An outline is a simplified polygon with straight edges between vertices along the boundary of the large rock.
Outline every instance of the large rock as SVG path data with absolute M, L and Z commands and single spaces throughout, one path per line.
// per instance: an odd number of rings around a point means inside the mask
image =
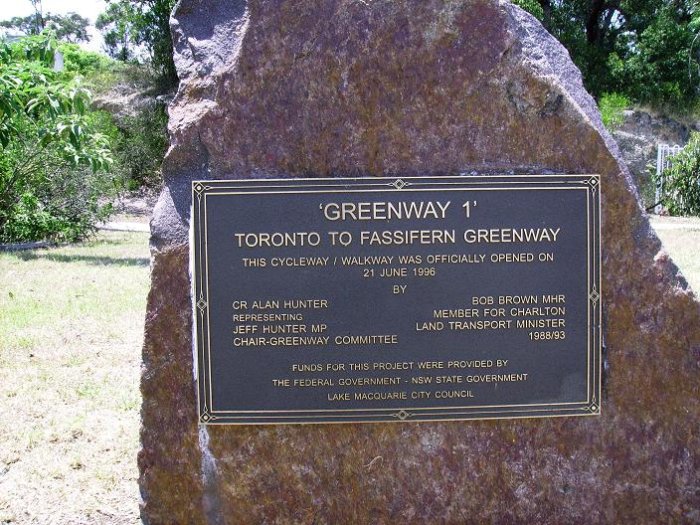
M 495 0 L 429 1 L 338 0 L 265 1 L 180 0 L 172 21 L 181 87 L 170 111 L 172 145 L 166 160 L 167 183 L 152 220 L 152 288 L 149 298 L 143 371 L 142 448 L 139 457 L 143 520 L 147 523 L 513 523 L 647 523 L 700 521 L 700 380 L 700 308 L 648 225 L 632 182 L 567 52 L 529 15 L 508 3 Z M 603 195 L 605 367 L 602 417 L 479 422 L 199 428 L 196 421 L 188 263 L 189 181 L 195 178 L 241 178 L 267 176 L 441 175 L 469 172 L 525 170 L 529 172 L 594 172 L 603 175 Z

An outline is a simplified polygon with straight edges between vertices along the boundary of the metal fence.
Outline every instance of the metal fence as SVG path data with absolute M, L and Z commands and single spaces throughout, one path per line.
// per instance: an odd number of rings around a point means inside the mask
M 683 148 L 683 146 L 677 145 L 659 144 L 657 149 L 656 178 L 655 204 L 660 202 L 663 194 L 663 172 L 671 165 L 671 161 L 670 157 L 680 152 Z M 659 213 L 663 210 L 661 204 L 657 204 L 654 208 L 654 213 Z

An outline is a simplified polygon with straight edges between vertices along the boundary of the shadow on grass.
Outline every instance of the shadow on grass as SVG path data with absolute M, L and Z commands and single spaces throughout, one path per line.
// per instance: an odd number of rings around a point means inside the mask
M 45 260 L 55 262 L 64 262 L 68 263 L 77 262 L 86 262 L 86 263 L 100 266 L 104 265 L 127 266 L 147 266 L 151 263 L 148 257 L 113 257 L 101 256 L 79 255 L 68 255 L 32 252 L 13 252 L 11 255 L 23 261 L 40 260 Z
M 83 247 L 97 247 L 103 245 L 109 246 L 112 245 L 123 245 L 128 242 L 128 238 L 122 237 L 112 239 L 103 237 L 98 239 L 94 238 L 90 238 L 83 241 L 79 243 L 69 244 L 66 246 Z

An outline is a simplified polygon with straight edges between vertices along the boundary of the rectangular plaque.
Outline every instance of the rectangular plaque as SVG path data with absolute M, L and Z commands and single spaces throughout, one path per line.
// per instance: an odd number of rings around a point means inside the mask
M 255 424 L 457 420 L 598 415 L 600 411 L 600 292 L 600 181 L 597 175 L 451 176 L 447 177 L 193 181 L 192 259 L 199 417 L 203 424 Z

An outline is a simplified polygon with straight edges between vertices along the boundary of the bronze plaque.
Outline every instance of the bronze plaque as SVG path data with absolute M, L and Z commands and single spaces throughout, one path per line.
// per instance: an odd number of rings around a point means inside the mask
M 269 424 L 456 420 L 598 415 L 600 411 L 601 324 L 600 249 L 600 181 L 597 175 L 484 176 L 193 181 L 192 266 L 197 365 L 199 418 L 204 424 Z

